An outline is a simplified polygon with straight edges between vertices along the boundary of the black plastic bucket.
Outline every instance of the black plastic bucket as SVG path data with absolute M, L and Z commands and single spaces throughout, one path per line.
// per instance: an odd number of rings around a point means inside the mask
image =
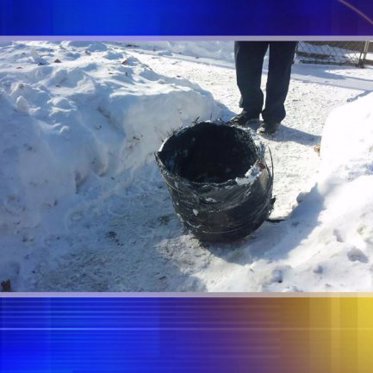
M 163 177 L 167 184 L 175 209 L 185 226 L 193 232 L 196 237 L 206 241 L 232 241 L 245 237 L 260 226 L 267 218 L 273 207 L 272 195 L 273 173 L 265 163 L 265 149 L 264 145 L 254 140 L 250 130 L 219 123 L 201 122 L 176 132 L 165 141 L 155 156 Z

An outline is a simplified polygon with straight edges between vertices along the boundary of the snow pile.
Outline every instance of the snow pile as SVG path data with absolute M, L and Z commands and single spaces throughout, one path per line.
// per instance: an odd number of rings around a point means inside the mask
M 37 247 L 44 246 L 36 240 L 65 230 L 65 219 L 79 201 L 88 200 L 95 194 L 108 193 L 119 181 L 129 183 L 132 172 L 153 160 L 153 153 L 168 134 L 174 129 L 190 123 L 198 117 L 204 120 L 215 119 L 220 112 L 211 94 L 183 79 L 169 78 L 159 75 L 127 53 L 125 49 L 101 43 L 77 42 L 32 42 L 2 43 L 0 54 L 0 128 L 1 132 L 0 153 L 0 220 L 1 257 L 19 258 L 19 253 L 12 246 L 20 247 L 27 242 Z M 16 245 L 11 238 L 14 234 L 17 238 Z
M 199 58 L 206 58 L 229 62 L 233 62 L 234 58 L 234 41 L 212 41 L 187 42 L 158 41 L 160 42 L 153 41 L 151 42 L 143 42 L 137 43 L 133 46 L 138 46 L 142 49 L 149 50 L 161 55 L 168 56 L 173 54 L 181 54 L 181 55 Z
M 322 161 L 318 187 L 319 193 L 325 198 L 324 205 L 325 211 L 320 222 L 324 225 L 315 237 L 320 243 L 327 233 L 330 240 L 326 241 L 324 250 L 329 252 L 326 265 L 330 272 L 327 276 L 332 284 L 333 290 L 342 290 L 347 287 L 357 291 L 371 291 L 373 283 L 373 278 L 371 258 L 373 254 L 373 196 L 371 192 L 373 187 L 373 93 L 353 103 L 344 106 L 332 113 L 327 121 L 321 145 L 321 157 Z
M 371 175 L 373 171 L 373 100 L 373 94 L 369 94 L 368 96 L 346 105 L 336 110 L 329 116 L 324 129 L 321 147 L 321 156 L 322 162 L 320 172 L 320 181 L 325 189 L 330 183 L 335 184 L 340 184 L 344 181 L 352 181 L 363 175 Z

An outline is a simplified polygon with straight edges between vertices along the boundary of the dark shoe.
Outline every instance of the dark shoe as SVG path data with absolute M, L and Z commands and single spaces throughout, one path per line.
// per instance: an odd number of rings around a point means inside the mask
M 277 131 L 280 125 L 280 123 L 273 123 L 263 122 L 259 128 L 257 132 L 261 135 L 264 136 L 269 136 L 274 135 Z
M 241 113 L 232 118 L 229 122 L 230 124 L 234 125 L 238 125 L 244 127 L 249 127 L 255 129 L 259 127 L 260 123 L 259 118 L 250 118 L 245 110 L 244 109 Z

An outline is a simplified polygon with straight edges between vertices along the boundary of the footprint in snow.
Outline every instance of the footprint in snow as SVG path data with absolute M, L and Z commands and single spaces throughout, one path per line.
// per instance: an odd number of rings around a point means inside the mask
M 369 259 L 360 249 L 354 248 L 350 250 L 349 250 L 347 254 L 348 259 L 353 262 L 358 261 L 362 262 L 363 263 L 368 263 L 369 261 Z
M 324 270 L 324 269 L 321 265 L 317 265 L 313 268 L 313 272 L 316 274 L 323 274 Z

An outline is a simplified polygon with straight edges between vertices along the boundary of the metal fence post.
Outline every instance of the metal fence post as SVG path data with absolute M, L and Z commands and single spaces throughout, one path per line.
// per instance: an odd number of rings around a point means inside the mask
M 368 41 L 367 40 L 364 44 L 364 46 L 362 52 L 360 53 L 358 65 L 360 67 L 364 67 L 366 60 L 369 47 L 370 42 Z

